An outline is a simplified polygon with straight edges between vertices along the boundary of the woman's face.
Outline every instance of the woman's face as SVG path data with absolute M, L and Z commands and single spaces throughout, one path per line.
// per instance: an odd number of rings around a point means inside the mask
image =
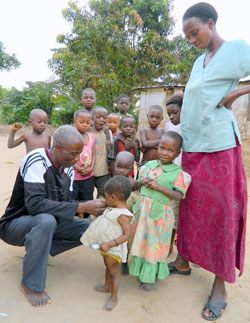
M 214 30 L 214 24 L 212 19 L 210 19 L 206 22 L 204 22 L 198 18 L 194 17 L 193 17 L 185 20 L 184 19 L 183 26 L 183 31 L 186 36 L 194 47 L 200 49 L 204 49 L 208 48 L 211 42 L 213 36 Z

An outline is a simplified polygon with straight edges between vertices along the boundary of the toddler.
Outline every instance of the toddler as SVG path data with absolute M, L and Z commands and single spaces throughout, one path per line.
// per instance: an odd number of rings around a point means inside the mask
M 32 132 L 22 134 L 20 137 L 15 140 L 14 139 L 16 131 L 22 128 L 21 123 L 17 123 L 13 124 L 8 140 L 8 148 L 13 148 L 19 145 L 24 142 L 26 146 L 26 153 L 27 153 L 37 148 L 50 148 L 51 142 L 51 136 L 45 132 L 47 125 L 47 118 L 48 120 L 47 114 L 44 110 L 40 109 L 33 109 L 30 113 L 29 119 L 29 123 L 32 128 Z
M 136 125 L 134 117 L 132 116 L 127 115 L 120 120 L 120 130 L 121 132 L 117 137 L 114 142 L 114 157 L 116 157 L 119 152 L 123 151 L 127 151 L 132 153 L 136 162 L 138 162 L 140 158 L 140 145 L 139 141 L 135 136 Z M 133 168 L 129 174 L 133 179 L 134 177 L 134 166 Z
M 112 133 L 112 134 L 114 140 L 120 132 L 119 129 L 120 119 L 118 115 L 119 114 L 114 113 L 110 113 L 108 116 L 107 121 L 107 125 L 108 127 Z
M 106 268 L 105 280 L 105 284 L 101 286 L 96 286 L 95 290 L 100 292 L 111 293 L 111 295 L 108 301 L 104 307 L 105 310 L 111 311 L 116 305 L 118 301 L 117 296 L 119 285 L 119 262 L 127 260 L 127 243 L 130 233 L 130 221 L 133 217 L 133 214 L 126 209 L 126 200 L 129 196 L 131 192 L 131 186 L 129 181 L 126 177 L 117 175 L 107 181 L 104 188 L 105 196 L 105 201 L 108 206 L 102 215 L 92 222 L 89 227 L 84 233 L 81 238 L 83 245 L 89 246 L 90 244 L 95 242 L 99 244 L 99 248 L 103 257 Z
M 73 190 L 73 194 L 72 198 L 75 200 L 85 201 L 88 200 L 93 200 L 94 184 L 93 176 L 94 176 L 93 170 L 95 162 L 95 135 L 89 132 L 91 125 L 91 116 L 89 111 L 85 109 L 80 109 L 82 110 L 77 110 L 74 114 L 74 125 L 83 137 L 84 144 L 82 152 L 81 152 L 79 161 L 74 165 L 74 175 Z M 83 217 L 83 214 L 78 214 L 79 217 Z M 89 214 L 84 214 L 86 218 Z
M 141 145 L 141 150 L 143 153 L 142 161 L 142 165 L 151 160 L 158 159 L 158 146 L 161 138 L 165 130 L 161 128 L 157 128 L 163 119 L 163 111 L 162 107 L 158 105 L 155 105 L 150 107 L 147 117 L 148 119 L 149 127 L 141 129 L 140 131 Z
M 190 183 L 190 176 L 182 171 L 181 167 L 173 163 L 173 160 L 179 155 L 182 144 L 182 137 L 175 132 L 167 132 L 160 141 L 158 148 L 158 153 L 159 159 L 147 162 L 140 170 L 138 181 L 140 186 L 140 196 L 133 208 L 133 212 L 135 215 L 135 220 L 132 226 L 131 253 L 132 257 L 129 269 L 129 273 L 134 276 L 138 276 L 141 283 L 141 288 L 147 291 L 151 290 L 156 279 L 163 279 L 169 275 L 168 265 L 166 261 L 169 251 L 172 230 L 174 222 L 174 217 L 172 207 L 172 201 L 184 199 L 188 187 Z

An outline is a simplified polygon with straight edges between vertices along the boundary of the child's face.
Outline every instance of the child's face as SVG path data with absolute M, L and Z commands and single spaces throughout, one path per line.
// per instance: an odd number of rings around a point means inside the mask
M 29 124 L 32 126 L 33 130 L 41 134 L 42 133 L 46 130 L 47 124 L 47 114 L 45 113 L 40 113 L 38 112 L 33 116 L 31 120 L 29 120 Z
M 128 160 L 124 159 L 122 160 L 119 158 L 117 158 L 115 162 L 115 175 L 122 175 L 126 177 L 128 177 L 130 172 L 132 171 L 133 167 L 133 163 L 132 163 Z
M 109 194 L 105 192 L 104 193 L 105 197 L 105 201 L 106 205 L 111 206 L 109 207 L 114 207 L 116 206 L 117 198 L 114 194 Z
M 122 133 L 125 137 L 129 137 L 131 138 L 134 134 L 136 129 L 135 125 L 135 121 L 134 120 L 129 118 L 125 118 L 120 125 L 120 129 Z
M 151 109 L 149 112 L 147 118 L 148 116 L 148 122 L 151 128 L 156 129 L 159 125 L 161 122 L 163 118 L 161 111 L 160 111 L 157 109 Z
M 119 127 L 119 117 L 114 115 L 112 115 L 108 117 L 107 120 L 107 124 L 108 128 L 113 132 L 111 133 L 116 133 L 116 132 Z
M 95 125 L 96 130 L 98 130 L 99 131 L 103 129 L 103 125 L 106 123 L 107 117 L 107 111 L 103 109 L 101 109 L 96 112 L 95 113 L 93 117 L 94 127 Z
M 89 114 L 85 113 L 80 113 L 77 118 L 78 119 L 74 120 L 74 124 L 78 131 L 82 134 L 83 134 L 89 130 L 91 126 L 91 118 Z
M 167 106 L 167 113 L 172 124 L 177 125 L 180 123 L 180 117 L 181 107 L 179 105 L 175 104 L 171 104 Z
M 82 103 L 85 108 L 90 109 L 96 104 L 96 97 L 95 93 L 91 91 L 86 91 L 88 92 L 84 92 L 82 96 Z
M 158 148 L 158 155 L 160 160 L 162 164 L 171 164 L 174 159 L 179 156 L 180 152 L 178 145 L 178 141 L 176 139 L 169 137 L 165 136 L 167 137 L 163 137 L 160 142 Z
M 117 105 L 119 110 L 121 114 L 126 114 L 129 108 L 130 104 L 130 102 L 128 98 L 121 98 L 118 103 Z

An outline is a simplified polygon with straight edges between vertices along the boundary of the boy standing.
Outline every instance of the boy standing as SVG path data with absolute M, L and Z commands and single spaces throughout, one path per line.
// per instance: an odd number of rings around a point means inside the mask
M 26 146 L 26 152 L 28 153 L 33 150 L 37 148 L 50 148 L 51 142 L 51 136 L 45 132 L 47 125 L 47 114 L 44 110 L 40 109 L 33 109 L 30 113 L 29 119 L 29 123 L 33 129 L 31 132 L 22 134 L 22 135 L 14 141 L 15 132 L 22 128 L 21 123 L 17 123 L 13 124 L 8 140 L 8 148 L 13 148 L 19 145 L 24 142 Z
M 82 95 L 81 101 L 84 108 L 88 110 L 91 114 L 92 117 L 93 106 L 96 104 L 96 92 L 91 88 L 87 88 L 83 90 Z

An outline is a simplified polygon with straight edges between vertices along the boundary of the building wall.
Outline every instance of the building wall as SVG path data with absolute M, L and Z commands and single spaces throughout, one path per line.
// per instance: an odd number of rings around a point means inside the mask
M 184 87 L 158 87 L 154 88 L 146 88 L 141 91 L 140 107 L 139 112 L 139 129 L 143 128 L 148 126 L 147 118 L 147 114 L 149 109 L 152 105 L 158 105 L 162 106 L 164 114 L 164 118 L 160 126 L 161 128 L 165 128 L 166 123 L 169 121 L 166 111 L 166 102 L 169 98 L 175 94 L 183 94 L 184 90 Z M 234 114 L 238 124 L 241 134 L 243 140 L 250 139 L 250 122 L 248 119 L 248 110 L 249 94 L 242 96 L 235 101 L 232 108 Z M 250 81 L 244 81 L 239 83 L 239 88 L 245 86 L 250 85 Z

